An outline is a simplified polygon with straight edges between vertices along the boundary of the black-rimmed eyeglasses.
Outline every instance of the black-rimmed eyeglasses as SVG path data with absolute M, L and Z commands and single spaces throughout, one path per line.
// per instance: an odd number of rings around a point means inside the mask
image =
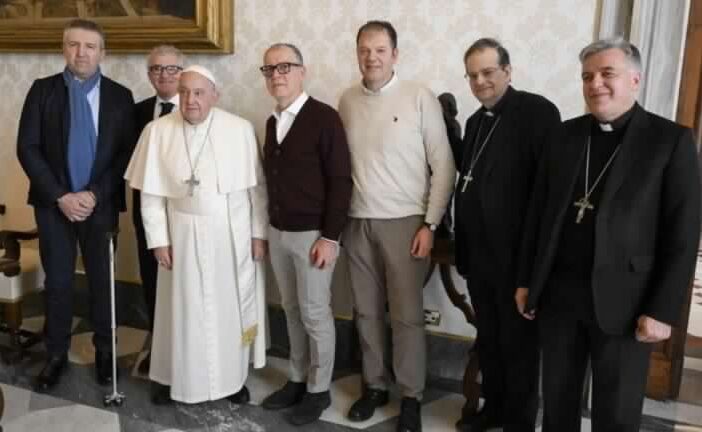
M 273 65 L 264 65 L 259 68 L 263 76 L 270 79 L 273 75 L 274 70 L 278 72 L 279 74 L 284 75 L 289 73 L 292 67 L 302 67 L 302 64 L 296 63 L 286 62 L 282 62 L 284 63 L 280 63 Z
M 150 73 L 159 74 L 165 72 L 170 75 L 173 75 L 183 70 L 183 67 L 176 65 L 152 65 L 147 68 Z

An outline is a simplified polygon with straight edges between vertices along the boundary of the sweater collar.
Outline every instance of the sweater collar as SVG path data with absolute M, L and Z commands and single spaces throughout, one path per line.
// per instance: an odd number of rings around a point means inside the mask
M 379 90 L 375 91 L 368 89 L 362 81 L 361 86 L 363 93 L 367 95 L 379 95 L 385 92 L 391 88 L 398 80 L 397 73 L 393 72 L 392 78 L 382 87 Z

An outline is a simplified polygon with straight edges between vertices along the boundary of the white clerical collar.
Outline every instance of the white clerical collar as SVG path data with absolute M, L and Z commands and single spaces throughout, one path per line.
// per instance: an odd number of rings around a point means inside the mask
M 294 117 L 296 117 L 302 108 L 305 103 L 309 98 L 309 96 L 304 90 L 295 100 L 294 102 L 290 104 L 287 108 L 280 112 L 276 109 L 273 110 L 272 114 L 278 122 L 281 116 L 284 111 L 290 114 Z
M 606 132 L 612 132 L 614 129 L 611 123 L 598 123 L 598 125 L 601 131 Z
M 376 95 L 381 94 L 386 91 L 390 89 L 398 80 L 397 73 L 393 71 L 393 76 L 386 84 L 376 91 L 367 88 L 362 80 L 361 86 L 364 93 L 368 95 Z
M 158 95 L 156 95 L 156 106 L 160 106 L 161 103 L 171 103 L 175 105 L 177 108 L 179 105 L 179 95 L 177 92 L 173 97 L 167 100 L 166 100 L 162 98 Z
M 208 130 L 210 122 L 211 122 L 214 115 L 215 107 L 212 107 L 207 117 L 201 122 L 195 125 L 187 121 L 184 117 L 182 118 L 186 129 L 191 134 L 204 134 Z

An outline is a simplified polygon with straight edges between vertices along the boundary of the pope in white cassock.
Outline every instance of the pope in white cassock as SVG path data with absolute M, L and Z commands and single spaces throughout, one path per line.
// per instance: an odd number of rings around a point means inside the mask
M 258 149 L 253 127 L 248 121 L 215 107 L 218 96 L 215 79 L 210 71 L 200 66 L 191 66 L 183 71 L 179 82 L 180 110 L 153 121 L 143 131 L 125 175 L 131 187 L 141 190 L 143 219 L 148 247 L 154 251 L 159 267 L 150 377 L 157 384 L 153 399 L 154 403 L 166 403 L 172 400 L 190 403 L 226 398 L 235 403 L 246 403 L 250 399 L 245 384 L 250 360 L 257 369 L 265 365 L 265 311 L 264 284 L 261 260 L 265 256 L 267 219 L 265 187 Z

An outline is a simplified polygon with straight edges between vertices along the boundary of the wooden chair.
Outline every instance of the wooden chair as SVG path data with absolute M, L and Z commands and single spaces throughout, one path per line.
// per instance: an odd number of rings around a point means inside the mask
M 22 310 L 22 301 L 25 296 L 43 289 L 44 274 L 40 261 L 38 248 L 25 247 L 20 243 L 36 239 L 38 235 L 36 229 L 24 230 L 2 229 L 0 233 L 0 248 L 4 253 L 0 259 L 0 305 L 3 311 L 3 315 L 0 324 L 0 331 L 8 333 L 11 339 L 11 346 L 14 350 L 14 355 L 6 356 L 5 361 L 12 362 L 22 359 L 25 350 L 35 344 L 41 339 L 40 335 L 21 328 L 23 319 Z M 6 209 L 5 205 L 0 205 L 0 213 L 3 229 L 12 225 L 5 225 Z
M 431 266 L 425 281 L 425 285 L 438 264 L 442 284 L 452 304 L 460 310 L 469 324 L 475 327 L 476 321 L 474 310 L 468 302 L 465 294 L 459 293 L 454 284 L 451 275 L 451 266 L 455 266 L 455 242 L 451 237 L 436 236 L 431 256 Z M 467 400 L 462 411 L 463 418 L 469 418 L 477 412 L 481 390 L 477 378 L 479 371 L 479 366 L 475 340 L 469 353 L 469 359 L 463 377 L 463 393 Z

